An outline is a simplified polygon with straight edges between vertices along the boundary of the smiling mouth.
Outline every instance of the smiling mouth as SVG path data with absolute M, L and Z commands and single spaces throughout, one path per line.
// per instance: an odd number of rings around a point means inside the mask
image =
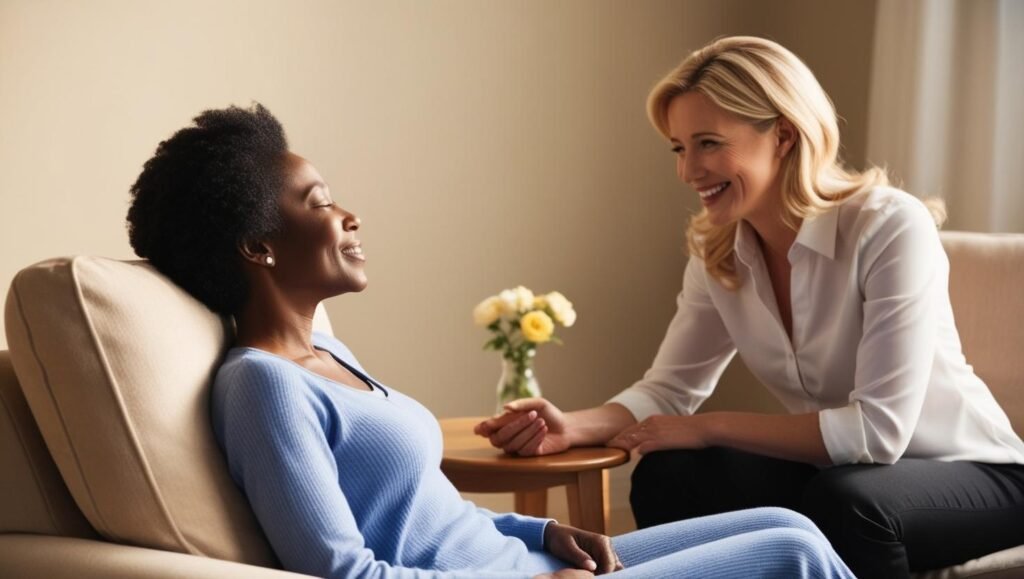
M 697 190 L 698 193 L 703 203 L 707 204 L 713 201 L 732 184 L 729 182 L 724 182 L 710 188 L 702 190 Z
M 339 252 L 348 259 L 353 261 L 364 262 L 366 260 L 360 243 L 355 243 L 355 244 L 347 246 Z

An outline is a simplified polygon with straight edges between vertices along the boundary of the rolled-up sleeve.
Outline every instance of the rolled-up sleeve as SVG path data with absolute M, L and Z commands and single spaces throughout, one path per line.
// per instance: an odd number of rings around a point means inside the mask
M 825 446 L 834 464 L 863 463 L 892 463 L 900 458 L 908 446 L 919 419 L 932 370 L 936 336 L 935 306 L 938 293 L 947 291 L 944 282 L 948 266 L 933 220 L 922 204 L 914 202 L 897 204 L 886 215 L 878 217 L 878 226 L 864 235 L 860 253 L 858 283 L 863 294 L 863 332 L 857 351 L 854 385 L 848 406 L 820 411 L 819 422 Z
M 734 344 L 708 292 L 706 274 L 703 261 L 692 256 L 685 270 L 682 289 L 677 300 L 677 311 L 669 326 L 651 367 L 640 380 L 608 401 L 623 405 L 640 421 L 654 414 L 688 415 L 694 413 L 713 391 L 718 380 L 736 351 Z

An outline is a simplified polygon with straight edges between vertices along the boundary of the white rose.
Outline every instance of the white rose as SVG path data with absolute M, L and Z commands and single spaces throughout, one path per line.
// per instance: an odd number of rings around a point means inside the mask
M 485 327 L 490 325 L 495 321 L 499 319 L 502 314 L 503 308 L 503 302 L 498 296 L 491 296 L 482 301 L 474 308 L 473 313 L 474 322 L 478 325 Z
M 515 316 L 518 311 L 516 293 L 510 289 L 502 290 L 497 297 L 501 306 L 501 315 L 510 318 Z
M 545 297 L 547 304 L 554 316 L 556 321 L 565 327 L 570 327 L 576 322 L 576 313 L 571 302 L 563 295 L 559 292 L 550 292 Z
M 526 312 L 532 309 L 534 304 L 534 293 L 529 289 L 520 285 L 513 290 L 515 295 L 516 305 L 517 311 L 521 313 Z

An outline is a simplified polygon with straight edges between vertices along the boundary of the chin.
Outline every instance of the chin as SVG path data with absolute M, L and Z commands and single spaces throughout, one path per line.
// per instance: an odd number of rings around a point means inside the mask
M 732 215 L 727 212 L 709 212 L 707 220 L 712 225 L 718 227 L 727 225 L 737 220 Z

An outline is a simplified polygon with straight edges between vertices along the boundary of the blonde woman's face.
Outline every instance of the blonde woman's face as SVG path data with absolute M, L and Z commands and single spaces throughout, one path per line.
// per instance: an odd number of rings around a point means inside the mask
M 754 224 L 765 219 L 778 219 L 780 170 L 779 143 L 777 127 L 761 133 L 752 125 L 718 106 L 701 93 L 689 92 L 676 97 L 671 101 L 667 111 L 668 126 L 673 150 L 677 155 L 677 174 L 680 180 L 692 187 L 698 195 L 713 225 L 723 225 L 744 218 Z

